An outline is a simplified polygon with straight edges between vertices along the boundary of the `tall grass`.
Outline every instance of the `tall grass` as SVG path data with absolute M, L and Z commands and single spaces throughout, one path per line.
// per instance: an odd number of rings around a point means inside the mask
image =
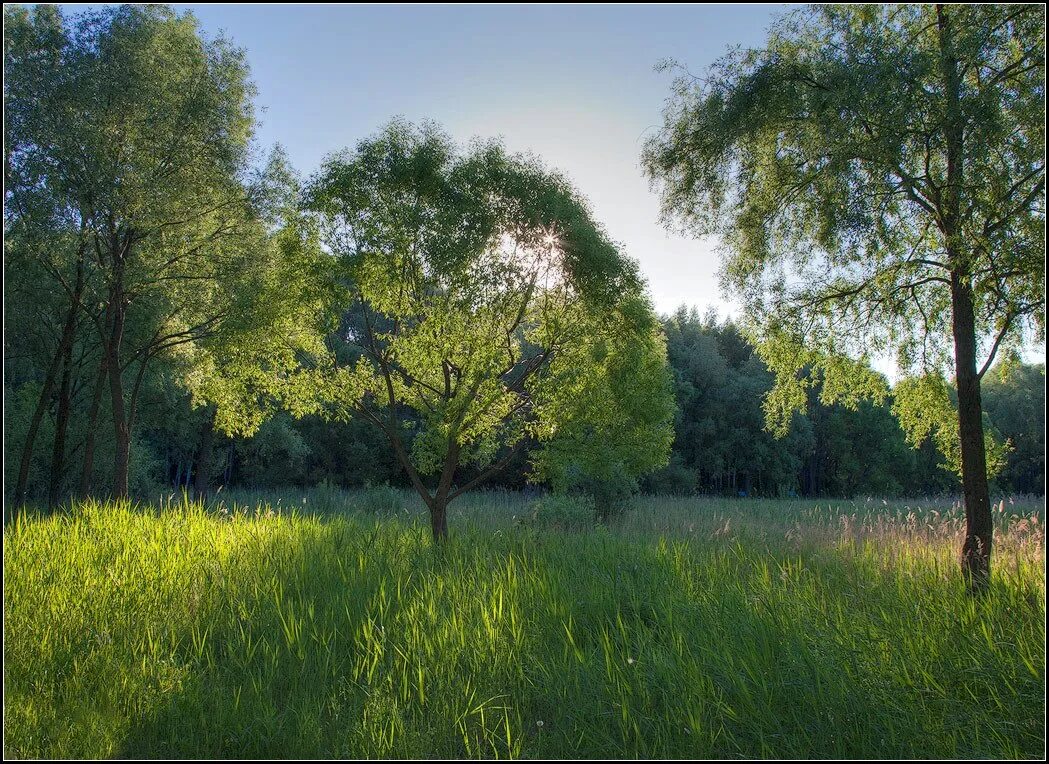
M 220 497 L 208 508 L 165 496 L 162 507 L 83 503 L 58 516 L 17 516 L 4 529 L 5 661 L 5 755 L 20 757 L 688 757 L 1036 758 L 1044 752 L 1045 578 L 1041 509 L 1032 502 L 1003 505 L 992 591 L 980 600 L 966 596 L 955 562 L 957 513 L 950 509 L 865 502 L 830 506 L 780 502 L 643 501 L 616 526 L 566 534 L 514 524 L 528 503 L 514 494 L 465 497 L 453 515 L 451 543 L 435 552 L 418 504 L 331 491 L 320 493 Z

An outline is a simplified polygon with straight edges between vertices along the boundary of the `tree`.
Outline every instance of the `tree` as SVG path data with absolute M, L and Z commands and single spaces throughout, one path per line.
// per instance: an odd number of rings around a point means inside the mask
M 664 212 L 699 234 L 722 234 L 727 249 L 722 279 L 745 303 L 764 358 L 778 379 L 765 407 L 772 423 L 782 425 L 790 412 L 804 406 L 806 387 L 819 382 L 822 399 L 856 405 L 861 397 L 883 397 L 887 390 L 864 362 L 871 354 L 895 351 L 902 373 L 926 380 L 895 400 L 897 411 L 911 411 L 902 423 L 925 426 L 919 411 L 929 394 L 943 400 L 945 371 L 952 367 L 957 389 L 956 432 L 967 520 L 961 567 L 973 590 L 982 590 L 989 581 L 992 533 L 980 382 L 999 350 L 1044 335 L 1044 8 L 1036 5 L 914 6 L 827 6 L 796 12 L 777 23 L 765 48 L 732 53 L 715 64 L 704 79 L 680 77 L 666 112 L 664 129 L 645 148 L 646 171 L 661 187 Z
M 296 293 L 277 277 L 285 274 L 274 230 L 280 223 L 266 212 L 281 161 L 272 162 L 267 172 L 252 174 L 253 91 L 243 53 L 223 39 L 203 40 L 192 13 L 178 15 L 166 6 L 124 6 L 65 17 L 53 9 L 5 9 L 5 239 L 17 243 L 20 256 L 35 259 L 50 277 L 43 288 L 67 296 L 61 311 L 67 317 L 47 369 L 24 451 L 18 486 L 19 499 L 24 498 L 26 469 L 39 419 L 55 389 L 59 390 L 59 425 L 68 417 L 70 355 L 81 324 L 95 334 L 97 368 L 88 415 L 81 492 L 91 490 L 96 422 L 107 386 L 115 440 L 113 494 L 127 496 L 133 430 L 146 377 L 158 360 L 174 360 L 192 376 L 196 390 L 217 389 L 202 382 L 203 369 L 216 367 L 205 346 L 221 337 L 238 349 L 238 363 L 263 345 L 288 341 L 288 319 L 273 308 L 293 305 Z M 269 348 L 260 351 L 268 358 L 289 353 Z M 56 462 L 66 447 L 55 437 Z
M 56 78 L 65 39 L 60 13 L 52 6 L 40 6 L 31 15 L 23 8 L 5 7 L 4 43 L 5 61 L 5 281 L 11 298 L 6 307 L 11 327 L 23 340 L 19 349 L 41 359 L 42 378 L 39 393 L 23 442 L 15 491 L 17 500 L 24 500 L 38 432 L 53 396 L 58 392 L 59 408 L 50 494 L 54 495 L 56 469 L 61 470 L 68 410 L 74 347 L 85 289 L 86 231 L 66 204 L 39 182 L 40 171 L 27 158 L 31 151 L 27 144 L 29 132 L 48 128 L 32 125 L 39 115 L 29 107 Z M 37 334 L 36 341 L 24 342 L 27 334 Z M 55 277 L 66 289 L 53 289 Z M 49 332 L 40 330 L 58 324 Z
M 1012 445 L 1007 457 L 1007 463 L 999 479 L 1004 489 L 1021 493 L 1045 495 L 1045 397 L 1046 381 L 1044 364 L 1031 365 L 999 362 L 991 373 L 985 385 L 985 406 L 990 420 L 994 427 Z
M 362 417 L 381 429 L 413 486 L 429 508 L 435 542 L 447 537 L 447 503 L 493 476 L 530 444 L 547 452 L 534 458 L 548 472 L 567 459 L 600 476 L 619 470 L 633 476 L 666 460 L 672 409 L 663 341 L 634 265 L 611 244 L 566 181 L 530 158 L 509 155 L 496 143 L 477 142 L 463 153 L 435 127 L 393 122 L 377 136 L 328 161 L 308 192 L 326 251 L 331 251 L 344 317 L 339 332 L 345 343 L 311 369 L 288 379 L 287 402 L 297 416 L 320 411 L 333 420 Z M 475 467 L 473 479 L 457 483 L 458 468 Z
M 777 443 L 769 433 L 763 431 L 762 397 L 771 386 L 772 377 L 732 322 L 718 324 L 716 314 L 709 312 L 702 320 L 695 310 L 680 309 L 663 321 L 668 340 L 668 357 L 674 373 L 678 415 L 676 420 L 674 449 L 678 466 L 692 470 L 692 483 L 702 491 L 735 496 L 741 492 L 777 495 L 794 490 L 800 463 L 800 445 L 796 426 L 784 442 Z
M 217 318 L 200 315 L 206 284 L 223 258 L 215 256 L 224 238 L 246 218 L 243 187 L 237 182 L 251 130 L 250 95 L 242 54 L 223 43 L 204 45 L 191 15 L 176 17 L 168 8 L 121 7 L 76 16 L 68 26 L 53 14 L 12 11 L 12 43 L 7 45 L 5 105 L 11 113 L 6 125 L 8 186 L 5 208 L 20 228 L 45 227 L 58 213 L 68 229 L 80 232 L 74 249 L 79 262 L 90 256 L 98 285 L 87 312 L 99 333 L 117 443 L 113 493 L 126 496 L 132 427 L 138 390 L 151 358 L 207 329 Z M 54 278 L 67 293 L 75 293 L 59 267 L 53 269 Z M 131 395 L 125 390 L 125 371 L 134 371 Z

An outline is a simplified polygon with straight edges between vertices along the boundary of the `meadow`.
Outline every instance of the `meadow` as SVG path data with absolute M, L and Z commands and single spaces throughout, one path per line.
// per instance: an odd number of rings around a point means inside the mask
M 955 561 L 965 518 L 952 500 L 883 501 L 747 500 L 642 497 L 613 527 L 594 526 L 567 512 L 545 512 L 519 493 L 468 494 L 451 507 L 449 544 L 436 551 L 418 501 L 391 488 L 352 493 L 322 488 L 299 492 L 219 494 L 206 507 L 172 495 L 141 504 L 84 502 L 52 515 L 24 511 L 6 519 L 4 534 L 5 757 L 131 757 L 806 758 L 1041 758 L 1045 749 L 1045 551 L 1043 500 L 997 497 L 993 587 L 983 598 L 967 596 Z

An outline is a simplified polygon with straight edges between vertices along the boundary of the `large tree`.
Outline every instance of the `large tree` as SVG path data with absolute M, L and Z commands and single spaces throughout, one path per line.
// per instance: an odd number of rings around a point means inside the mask
M 252 173 L 253 91 L 243 53 L 224 39 L 203 39 L 194 16 L 162 6 L 124 6 L 64 17 L 52 8 L 5 8 L 5 239 L 18 257 L 31 260 L 48 276 L 36 288 L 66 296 L 60 307 L 65 320 L 45 358 L 42 390 L 25 445 L 17 492 L 24 499 L 27 467 L 38 422 L 53 390 L 65 391 L 75 333 L 90 330 L 98 350 L 84 448 L 82 491 L 90 489 L 97 417 L 107 388 L 115 441 L 113 494 L 127 496 L 133 427 L 143 383 L 156 361 L 201 348 L 214 338 L 236 334 L 241 351 L 258 345 L 242 341 L 245 333 L 273 334 L 277 306 L 289 306 L 294 291 L 274 277 L 282 258 L 271 231 L 280 222 L 268 213 L 274 173 Z M 68 396 L 60 393 L 59 421 Z
M 331 361 L 291 381 L 288 401 L 296 414 L 319 410 L 335 420 L 361 416 L 382 430 L 413 486 L 429 507 L 435 541 L 446 537 L 448 503 L 498 472 L 529 444 L 540 448 L 532 454 L 539 472 L 555 480 L 582 473 L 599 480 L 624 474 L 631 478 L 666 461 L 673 406 L 661 329 L 647 302 L 635 264 L 621 255 L 565 180 L 529 158 L 508 155 L 499 144 L 478 142 L 464 152 L 432 125 L 419 128 L 395 121 L 377 136 L 328 161 L 308 192 L 325 247 L 332 255 L 344 317 Z M 457 481 L 459 466 L 473 465 L 473 478 Z
M 806 387 L 819 383 L 823 400 L 850 402 L 887 391 L 863 361 L 876 354 L 895 352 L 902 373 L 914 379 L 896 392 L 895 406 L 915 437 L 934 429 L 956 447 L 965 498 L 967 528 L 962 551 L 963 573 L 976 591 L 989 581 L 992 531 L 980 382 L 1000 350 L 1044 335 L 1044 108 L 1045 11 L 1042 5 L 986 5 L 826 6 L 798 11 L 775 23 L 765 48 L 735 52 L 719 60 L 703 77 L 680 76 L 666 110 L 664 129 L 647 145 L 644 162 L 661 191 L 665 213 L 700 234 L 720 234 L 725 246 L 723 281 L 741 300 L 761 341 L 759 349 L 778 381 L 765 406 L 770 418 L 782 426 L 791 411 L 804 406 Z M 956 419 L 930 423 L 929 416 L 950 410 L 947 377 L 953 372 L 957 393 Z

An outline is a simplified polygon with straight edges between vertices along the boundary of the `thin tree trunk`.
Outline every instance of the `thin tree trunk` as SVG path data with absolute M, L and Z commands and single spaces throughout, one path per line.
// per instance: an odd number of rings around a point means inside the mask
M 110 335 L 106 344 L 107 363 L 115 441 L 113 492 L 114 498 L 127 498 L 128 494 L 130 451 L 130 426 L 125 407 L 122 368 L 120 361 L 120 350 L 123 338 L 127 307 L 124 289 L 124 264 L 130 248 L 131 234 L 125 233 L 123 244 L 119 240 L 119 236 L 113 231 L 110 244 L 113 261 L 109 299 L 112 321 Z
M 96 429 L 101 400 L 107 376 L 107 356 L 103 349 L 98 375 L 92 396 L 92 400 L 88 415 L 81 478 L 78 493 L 80 497 L 85 498 L 90 494 L 93 472 Z
M 106 351 L 108 355 L 108 376 L 110 384 L 111 403 L 115 440 L 115 452 L 113 486 L 113 494 L 115 498 L 126 498 L 129 492 L 128 487 L 130 452 L 130 431 L 125 409 L 122 375 L 119 360 L 119 347 L 122 339 L 125 316 L 123 306 L 117 305 L 114 309 L 113 327 Z
M 39 427 L 52 397 L 60 369 L 65 364 L 68 369 L 67 357 L 71 352 L 76 326 L 76 319 L 79 308 L 79 292 L 71 301 L 60 339 L 59 346 L 48 368 L 38 402 L 31 419 L 22 453 L 15 495 L 16 501 L 21 504 L 25 502 L 28 483 L 28 476 Z M 78 278 L 78 292 L 81 285 Z
M 972 285 L 968 280 L 952 275 L 952 303 L 958 401 L 958 412 L 962 465 L 962 477 L 966 516 L 966 533 L 961 554 L 962 571 L 970 590 L 977 594 L 985 590 L 989 583 L 993 529 L 988 485 L 980 383 L 976 365 L 976 349 Z
M 48 505 L 51 509 L 59 503 L 65 476 L 65 445 L 71 406 L 70 393 L 72 373 L 71 349 L 64 359 L 61 384 L 59 389 L 55 436 L 53 445 L 48 497 Z
M 63 354 L 60 346 L 48 368 L 40 395 L 29 425 L 23 447 L 15 495 L 15 501 L 19 504 L 24 504 L 27 498 L 28 479 L 35 443 L 39 428 L 53 393 L 59 367 L 61 363 Z
M 151 353 L 146 353 L 143 357 L 136 375 L 132 388 L 128 403 L 126 416 L 127 428 L 129 432 L 133 431 L 138 411 L 138 405 L 142 384 L 147 367 L 152 357 Z
M 71 410 L 71 392 L 73 368 L 73 341 L 76 330 L 76 317 L 80 307 L 84 283 L 84 257 L 82 247 L 78 255 L 76 280 L 70 304 L 70 310 L 66 325 L 68 332 L 68 341 L 63 341 L 62 376 L 59 391 L 55 434 L 52 452 L 51 470 L 48 495 L 48 507 L 53 508 L 58 502 L 61 494 L 65 476 L 65 446 Z M 66 339 L 66 331 L 62 339 Z
M 231 482 L 231 478 L 234 464 L 235 444 L 231 442 L 227 450 L 226 463 L 223 478 L 223 484 L 227 485 Z
M 952 328 L 954 342 L 963 489 L 966 513 L 966 533 L 961 554 L 962 571 L 971 592 L 982 593 L 989 585 L 993 527 L 990 508 L 979 374 L 977 370 L 974 298 L 969 259 L 961 234 L 961 197 L 964 186 L 964 122 L 961 110 L 960 77 L 953 42 L 952 18 L 945 6 L 937 4 L 936 9 L 946 114 L 945 132 L 946 176 L 940 225 L 951 270 Z

